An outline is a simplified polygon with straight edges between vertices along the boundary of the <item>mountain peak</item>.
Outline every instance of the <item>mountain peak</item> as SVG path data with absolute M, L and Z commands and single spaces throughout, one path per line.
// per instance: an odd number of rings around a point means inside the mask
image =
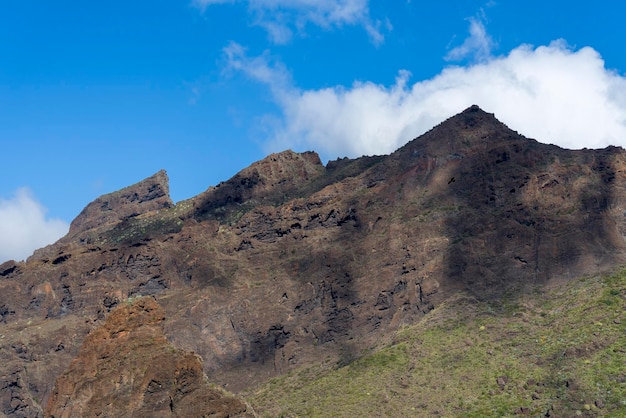
M 477 105 L 472 105 L 454 117 L 460 118 L 469 126 L 473 126 L 477 124 L 484 123 L 495 123 L 501 125 L 503 124 L 495 117 L 494 113 L 487 112 L 481 108 Z
M 194 217 L 200 219 L 227 219 L 235 213 L 241 213 L 250 207 L 259 204 L 267 204 L 274 205 L 282 202 L 302 186 L 323 173 L 324 168 L 317 153 L 310 151 L 299 153 L 289 150 L 272 154 L 242 170 L 230 179 L 215 186 L 194 198 Z
M 472 105 L 461 112 L 461 114 L 477 113 L 481 113 L 491 115 L 493 116 L 493 114 L 486 112 L 476 104 L 474 104 Z
M 461 112 L 447 119 L 433 129 L 436 130 L 443 127 L 443 128 L 463 130 L 482 129 L 494 129 L 499 131 L 504 130 L 510 130 L 507 126 L 495 117 L 494 113 L 487 112 L 477 105 L 472 105 Z
M 77 217 L 72 221 L 68 236 L 72 236 L 90 229 L 115 222 L 144 213 L 155 210 L 171 207 L 173 203 L 169 194 L 169 180 L 165 170 L 161 170 L 153 175 L 139 182 L 115 192 L 103 195 L 99 197 L 85 207 Z
M 537 142 L 527 138 L 512 130 L 506 125 L 497 119 L 493 113 L 488 113 L 475 104 L 461 112 L 445 120 L 427 132 L 409 142 L 391 155 L 391 160 L 399 160 L 402 167 L 407 167 L 415 164 L 418 159 L 432 159 L 436 164 L 440 164 L 451 159 L 457 160 L 472 156 L 482 155 L 495 147 L 508 146 L 515 142 L 519 145 L 535 147 Z

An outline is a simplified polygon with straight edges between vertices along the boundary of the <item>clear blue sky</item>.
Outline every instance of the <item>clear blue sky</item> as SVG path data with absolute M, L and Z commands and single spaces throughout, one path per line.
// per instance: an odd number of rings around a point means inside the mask
M 227 178 L 272 151 L 317 149 L 324 160 L 363 154 L 386 153 L 475 102 L 524 134 L 568 147 L 626 144 L 626 27 L 624 2 L 471 1 L 406 1 L 350 0 L 309 2 L 301 0 L 59 1 L 5 1 L 0 8 L 0 147 L 2 159 L 0 198 L 0 259 L 24 257 L 4 249 L 26 246 L 26 256 L 41 243 L 36 237 L 58 234 L 92 199 L 135 182 L 165 168 L 169 173 L 173 200 L 186 199 Z M 587 119 L 601 122 L 607 128 L 597 134 Z M 582 125 L 566 127 L 574 119 Z

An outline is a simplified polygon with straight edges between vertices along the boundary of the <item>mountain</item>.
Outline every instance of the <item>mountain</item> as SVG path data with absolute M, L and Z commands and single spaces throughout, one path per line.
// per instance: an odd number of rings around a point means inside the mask
M 63 416 L 124 415 L 124 408 L 111 401 L 125 393 L 134 410 L 178 417 L 200 399 L 208 405 L 229 405 L 216 415 L 255 414 L 252 406 L 224 391 L 249 393 L 270 379 L 324 361 L 343 367 L 397 336 L 398 330 L 416 326 L 460 297 L 487 306 L 512 297 L 534 295 L 584 276 L 613 271 L 626 260 L 626 152 L 618 147 L 574 151 L 540 143 L 512 131 L 490 114 L 474 105 L 389 155 L 334 160 L 324 166 L 314 152 L 273 154 L 193 198 L 174 204 L 170 198 L 166 172 L 162 171 L 134 185 L 99 198 L 87 206 L 72 223 L 68 235 L 52 245 L 39 250 L 25 262 L 0 264 L 0 412 L 10 417 Z M 183 396 L 157 384 L 175 385 L 184 362 L 194 373 L 193 391 Z M 150 341 L 138 352 L 143 336 Z M 156 403 L 164 408 L 149 410 Z

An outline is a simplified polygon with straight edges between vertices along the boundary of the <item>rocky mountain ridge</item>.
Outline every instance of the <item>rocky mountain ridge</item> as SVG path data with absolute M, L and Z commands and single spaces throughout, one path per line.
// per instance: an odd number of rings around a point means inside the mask
M 458 291 L 468 292 L 480 301 L 539 288 L 547 284 L 614 268 L 625 261 L 626 205 L 626 153 L 622 148 L 570 151 L 522 137 L 474 105 L 389 155 L 338 160 L 323 166 L 315 153 L 286 152 L 271 155 L 192 199 L 172 204 L 165 171 L 134 185 L 96 199 L 75 219 L 67 236 L 21 263 L 9 262 L 0 265 L 0 410 L 7 416 L 43 416 L 45 406 L 59 416 L 74 400 L 65 396 L 61 405 L 54 402 L 74 359 L 90 346 L 88 334 L 100 331 L 114 311 L 138 296 L 151 297 L 163 312 L 162 333 L 175 350 L 199 355 L 207 380 L 236 392 L 313 361 L 328 357 L 343 365 L 406 324 L 414 324 Z

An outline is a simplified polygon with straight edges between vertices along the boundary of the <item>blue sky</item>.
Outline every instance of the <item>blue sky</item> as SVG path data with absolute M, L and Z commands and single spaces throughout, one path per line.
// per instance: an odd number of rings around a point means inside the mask
M 390 152 L 474 102 L 526 136 L 572 148 L 626 145 L 626 5 L 617 1 L 594 2 L 476 1 L 280 0 L 60 1 L 5 1 L 0 8 L 0 143 L 2 166 L 0 186 L 0 260 L 26 258 L 35 249 L 64 235 L 70 222 L 92 199 L 143 179 L 162 168 L 168 170 L 173 200 L 186 199 L 227 178 L 269 153 L 286 149 L 318 151 L 324 160 Z

